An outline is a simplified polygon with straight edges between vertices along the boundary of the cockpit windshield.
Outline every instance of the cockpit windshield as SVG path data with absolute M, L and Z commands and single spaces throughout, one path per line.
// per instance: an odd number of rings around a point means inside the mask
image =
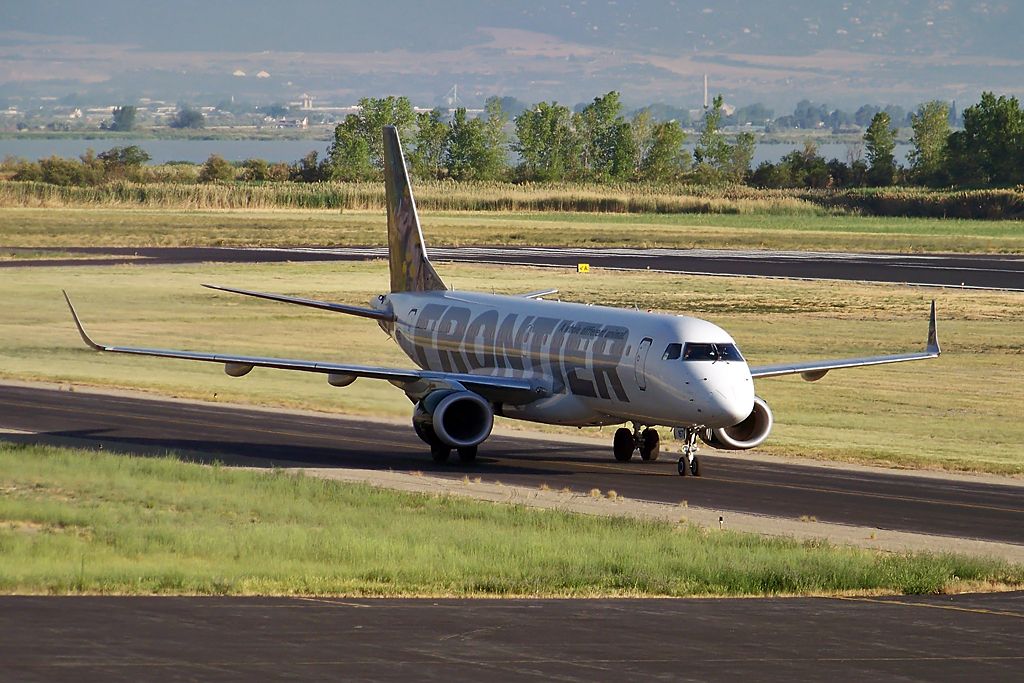
M 731 343 L 698 343 L 688 342 L 683 346 L 682 359 L 685 361 L 743 361 L 743 358 L 735 345 Z

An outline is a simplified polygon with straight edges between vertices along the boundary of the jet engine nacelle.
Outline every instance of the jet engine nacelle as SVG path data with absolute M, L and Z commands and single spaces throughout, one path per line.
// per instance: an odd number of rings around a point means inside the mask
M 759 397 L 755 397 L 752 411 L 744 420 L 737 424 L 729 427 L 702 430 L 699 435 L 702 441 L 711 447 L 727 450 L 743 450 L 755 448 L 766 440 L 773 425 L 773 415 L 767 403 Z
M 493 425 L 493 409 L 487 401 L 477 394 L 467 391 L 441 391 L 431 392 L 417 404 L 413 417 L 413 425 L 416 432 L 429 445 L 435 440 L 451 448 L 466 448 L 478 445 L 488 437 Z

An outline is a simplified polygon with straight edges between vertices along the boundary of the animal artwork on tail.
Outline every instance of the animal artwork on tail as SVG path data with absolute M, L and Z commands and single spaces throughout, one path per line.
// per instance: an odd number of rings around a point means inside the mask
M 556 289 L 511 296 L 450 290 L 430 264 L 397 131 L 389 126 L 383 130 L 389 256 L 390 292 L 378 295 L 365 307 L 213 285 L 203 286 L 233 293 L 372 319 L 411 358 L 415 368 L 396 368 L 230 354 L 102 345 L 90 338 L 65 292 L 75 325 L 87 345 L 97 351 L 221 363 L 228 374 L 238 378 L 259 367 L 325 374 L 330 385 L 344 388 L 359 378 L 384 379 L 402 390 L 413 404 L 413 428 L 438 463 L 448 460 L 454 450 L 463 462 L 473 461 L 490 434 L 495 415 L 542 423 L 580 426 L 623 425 L 614 434 L 612 453 L 617 461 L 626 462 L 638 452 L 643 461 L 657 460 L 660 450 L 659 426 L 672 428 L 683 442 L 683 453 L 676 463 L 679 475 L 700 475 L 697 439 L 712 447 L 731 450 L 755 448 L 768 438 L 774 418 L 766 402 L 755 395 L 754 379 L 796 374 L 815 382 L 834 370 L 928 359 L 939 356 L 934 301 L 924 350 L 887 355 L 762 366 L 749 365 L 732 337 L 719 326 L 695 317 L 630 310 L 550 300 Z

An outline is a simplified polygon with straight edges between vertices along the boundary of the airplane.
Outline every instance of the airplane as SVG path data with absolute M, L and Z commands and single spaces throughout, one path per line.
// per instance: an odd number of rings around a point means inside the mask
M 718 449 L 746 450 L 765 442 L 775 420 L 767 403 L 755 395 L 754 380 L 796 374 L 815 382 L 833 370 L 936 358 L 940 355 L 933 300 L 925 350 L 890 355 L 761 366 L 749 366 L 732 337 L 722 328 L 699 318 L 552 300 L 554 288 L 517 295 L 499 295 L 450 290 L 428 260 L 428 256 L 397 129 L 390 125 L 383 129 L 390 287 L 364 307 L 207 284 L 210 289 L 372 319 L 407 355 L 417 368 L 390 368 L 330 362 L 103 345 L 94 341 L 87 333 L 67 293 L 63 292 L 78 331 L 86 345 L 97 351 L 221 363 L 229 377 L 243 377 L 256 367 L 322 373 L 333 387 L 346 387 L 359 378 L 384 379 L 402 390 L 414 405 L 412 423 L 416 434 L 428 445 L 434 462 L 443 463 L 456 451 L 461 462 L 471 463 L 490 434 L 495 416 L 556 425 L 586 426 L 623 425 L 614 432 L 612 452 L 616 461 L 629 461 L 637 451 L 644 462 L 658 460 L 660 448 L 659 426 L 672 428 L 683 443 L 677 466 L 678 475 L 700 476 L 697 440 Z

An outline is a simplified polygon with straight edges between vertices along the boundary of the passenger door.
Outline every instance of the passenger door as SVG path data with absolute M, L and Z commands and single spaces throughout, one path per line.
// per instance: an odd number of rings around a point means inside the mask
M 645 369 L 646 361 L 652 342 L 652 338 L 644 338 L 638 347 L 635 359 L 635 376 L 638 387 L 642 391 L 646 390 L 646 384 Z

